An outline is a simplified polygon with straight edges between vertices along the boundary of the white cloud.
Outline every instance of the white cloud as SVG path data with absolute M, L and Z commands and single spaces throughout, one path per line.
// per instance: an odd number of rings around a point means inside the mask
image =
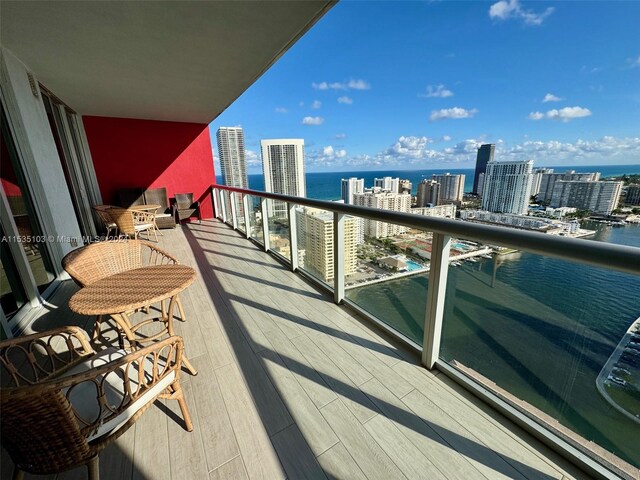
M 540 120 L 544 118 L 554 120 L 559 120 L 565 122 L 565 123 L 576 118 L 591 116 L 592 112 L 587 108 L 576 106 L 572 107 L 566 107 L 559 109 L 552 109 L 543 114 L 542 112 L 531 112 L 528 117 L 530 120 Z
M 342 96 L 337 99 L 338 103 L 345 104 L 349 104 L 349 105 L 353 104 L 353 99 L 347 96 Z
M 315 117 L 308 116 L 303 118 L 302 123 L 303 125 L 316 126 L 320 125 L 324 123 L 324 118 L 319 116 Z
M 245 159 L 247 167 L 248 168 L 257 167 L 261 167 L 262 163 L 260 158 L 256 151 L 250 150 L 245 150 Z
M 541 25 L 547 17 L 551 15 L 554 11 L 554 7 L 549 7 L 542 12 L 538 13 L 531 10 L 526 10 L 522 8 L 518 0 L 501 0 L 491 5 L 489 12 L 490 18 L 503 21 L 508 19 L 515 18 L 523 20 L 526 25 Z
M 542 101 L 543 103 L 552 102 L 557 102 L 562 100 L 563 99 L 551 93 L 547 93 L 544 97 Z
M 430 116 L 430 121 L 436 121 L 446 119 L 454 119 L 471 118 L 479 111 L 475 108 L 470 110 L 458 107 L 455 107 L 447 109 L 433 110 Z
M 351 79 L 348 83 L 347 85 L 349 89 L 358 90 L 369 90 L 371 87 L 369 83 L 364 80 L 360 79 L 357 80 Z
M 567 122 L 575 118 L 579 118 L 593 115 L 592 112 L 587 108 L 576 106 L 574 107 L 565 107 L 558 110 L 557 109 L 549 110 L 546 114 L 547 118 L 555 120 L 562 120 L 563 122 Z
M 350 79 L 349 81 L 343 82 L 333 82 L 331 83 L 323 81 L 318 83 L 314 82 L 312 84 L 312 88 L 319 90 L 367 90 L 371 89 L 370 84 L 366 81 L 362 79 Z
M 442 141 L 449 142 L 447 141 L 451 141 L 452 137 L 448 135 L 444 135 L 442 138 Z
M 440 84 L 436 86 L 430 85 L 426 86 L 426 93 L 422 93 L 417 96 L 427 98 L 437 97 L 435 98 L 445 98 L 450 97 L 454 95 L 452 91 L 447 89 L 444 85 Z
M 640 67 L 640 56 L 639 56 L 635 58 L 631 58 L 627 60 L 631 68 L 633 68 Z
M 330 146 L 306 150 L 305 163 L 313 170 L 352 170 L 381 167 L 383 169 L 452 168 L 469 168 L 474 166 L 478 147 L 489 140 L 484 137 L 470 138 L 442 148 L 433 148 L 434 143 L 432 139 L 422 136 L 401 136 L 388 147 L 374 154 L 349 155 L 346 150 Z M 597 140 L 585 140 L 579 139 L 573 142 L 563 142 L 555 140 L 543 141 L 525 139 L 519 143 L 511 144 L 502 140 L 491 140 L 496 146 L 496 159 L 505 161 L 534 159 L 536 166 L 545 165 L 571 166 L 577 165 L 628 164 L 640 164 L 640 137 L 620 138 L 607 136 Z
M 275 112 L 280 113 L 287 113 L 287 109 L 283 107 L 276 107 L 275 110 Z
M 343 139 L 347 137 L 348 136 L 344 133 L 338 133 L 340 134 L 336 134 L 335 137 L 337 139 Z
M 313 109 L 317 109 L 321 108 L 322 104 L 323 103 L 318 100 L 316 100 L 311 104 L 311 108 Z

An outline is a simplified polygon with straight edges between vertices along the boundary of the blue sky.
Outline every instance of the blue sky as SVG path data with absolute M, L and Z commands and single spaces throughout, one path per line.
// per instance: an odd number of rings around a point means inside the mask
M 219 126 L 242 126 L 245 133 L 249 174 L 261 171 L 260 138 L 304 138 L 307 171 L 350 171 L 367 169 L 472 168 L 477 147 L 482 143 L 497 143 L 496 160 L 534 160 L 536 166 L 560 165 L 640 164 L 640 2 L 580 1 L 553 2 L 506 0 L 499 1 L 363 2 L 342 1 L 333 8 L 266 73 L 210 125 L 216 160 L 215 133 Z

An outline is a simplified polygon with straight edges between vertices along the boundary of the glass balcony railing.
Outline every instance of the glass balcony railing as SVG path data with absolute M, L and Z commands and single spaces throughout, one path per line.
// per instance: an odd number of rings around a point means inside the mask
M 291 259 L 290 234 L 288 212 L 288 208 L 285 202 L 269 199 L 267 199 L 267 210 L 269 241 L 269 249 L 289 260 Z
M 346 298 L 417 345 L 421 345 L 424 337 L 424 331 L 426 292 L 432 237 L 432 233 L 399 225 L 354 217 L 364 231 L 357 249 L 357 261 L 355 270 L 345 278 Z
M 591 472 L 634 472 L 640 465 L 640 451 L 637 447 L 640 427 L 640 248 L 624 246 L 640 225 L 610 231 L 608 243 L 562 238 L 545 234 L 364 208 L 341 204 L 251 191 L 247 199 L 250 236 L 259 241 L 261 232 L 269 232 L 266 248 L 288 259 L 291 266 L 333 290 L 336 302 L 345 301 L 420 351 L 425 366 L 439 368 L 512 416 L 520 414 L 526 428 L 536 432 L 542 425 L 550 444 Z M 371 225 L 384 222 L 393 232 L 375 238 Z

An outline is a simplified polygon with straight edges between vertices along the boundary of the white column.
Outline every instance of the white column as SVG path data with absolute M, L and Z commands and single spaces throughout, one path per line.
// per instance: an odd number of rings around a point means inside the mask
M 439 354 L 447 280 L 451 236 L 435 233 L 433 235 L 426 309 L 422 358 L 422 363 L 431 370 L 438 359 Z
M 290 248 L 291 256 L 291 268 L 294 273 L 298 268 L 298 252 L 297 231 L 296 214 L 295 209 L 296 205 L 292 203 L 287 203 L 288 209 L 289 231 Z
M 334 212 L 334 222 L 333 226 L 334 234 L 334 300 L 337 304 L 341 303 L 344 298 L 345 286 L 344 278 L 345 274 L 344 269 L 344 261 L 345 257 L 344 248 L 344 220 L 345 214 Z
M 270 248 L 269 234 L 268 217 L 268 204 L 267 206 L 268 199 L 261 196 L 261 209 L 263 228 L 263 235 L 264 251 L 268 252 Z

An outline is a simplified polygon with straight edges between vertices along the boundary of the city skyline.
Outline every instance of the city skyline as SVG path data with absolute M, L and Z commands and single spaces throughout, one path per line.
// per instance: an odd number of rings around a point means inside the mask
M 640 52 L 632 34 L 640 5 L 630 3 L 509 2 L 426 2 L 343 2 L 336 5 L 326 16 L 211 125 L 214 131 L 220 126 L 243 126 L 246 135 L 248 174 L 260 172 L 260 138 L 305 138 L 308 172 L 410 170 L 436 168 L 473 168 L 478 145 L 496 143 L 496 160 L 534 160 L 537 166 L 640 164 L 640 86 Z M 604 16 L 612 22 L 596 21 Z

